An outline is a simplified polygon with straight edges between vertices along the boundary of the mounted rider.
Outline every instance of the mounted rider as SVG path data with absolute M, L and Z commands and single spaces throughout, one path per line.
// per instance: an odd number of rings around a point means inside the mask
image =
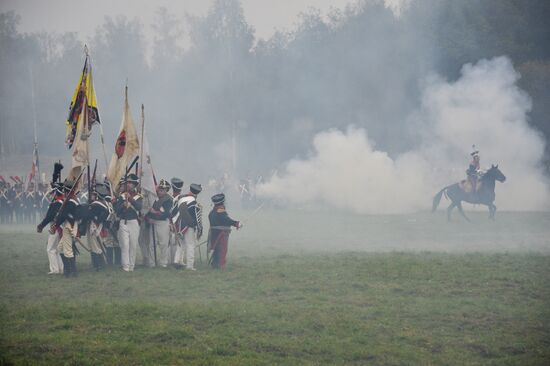
M 466 172 L 469 183 L 470 182 L 472 189 L 472 193 L 476 194 L 477 190 L 477 183 L 479 178 L 481 174 L 480 165 L 480 159 L 479 152 L 473 144 L 473 150 L 471 154 L 472 159 Z

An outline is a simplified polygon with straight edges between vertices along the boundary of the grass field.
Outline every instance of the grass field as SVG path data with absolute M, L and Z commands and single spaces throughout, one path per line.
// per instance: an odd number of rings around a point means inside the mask
M 80 276 L 75 280 L 46 275 L 45 235 L 32 234 L 30 227 L 0 227 L 0 364 L 66 364 L 93 365 L 180 364 L 184 365 L 363 364 L 405 365 L 414 364 L 441 364 L 550 365 L 550 213 L 498 213 L 496 222 L 487 221 L 485 213 L 469 213 L 477 222 L 468 225 L 457 218 L 447 225 L 443 213 L 383 216 L 361 216 L 348 214 L 265 211 L 249 218 L 243 231 L 232 233 L 228 268 L 224 273 L 201 268 L 196 272 L 139 268 L 131 274 L 114 269 L 99 273 L 91 272 L 87 254 L 79 257 Z M 236 212 L 234 216 L 246 218 L 247 212 Z

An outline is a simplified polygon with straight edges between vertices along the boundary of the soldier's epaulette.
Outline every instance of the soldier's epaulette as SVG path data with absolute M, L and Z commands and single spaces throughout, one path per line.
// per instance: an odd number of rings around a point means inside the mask
M 226 211 L 224 207 L 220 207 L 216 209 L 217 214 L 218 213 L 222 213 Z

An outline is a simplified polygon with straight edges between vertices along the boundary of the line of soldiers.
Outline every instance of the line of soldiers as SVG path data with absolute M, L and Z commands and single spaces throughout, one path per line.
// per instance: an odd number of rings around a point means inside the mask
M 53 184 L 53 196 L 44 218 L 37 226 L 37 231 L 41 232 L 50 223 L 47 250 L 51 274 L 63 273 L 68 277 L 77 275 L 75 256 L 78 252 L 78 245 L 90 252 L 92 265 L 98 272 L 108 265 L 120 265 L 123 271 L 132 272 L 136 265 L 137 249 L 139 245 L 144 264 L 148 267 L 160 266 L 165 268 L 171 265 L 179 269 L 195 270 L 195 249 L 205 243 L 199 243 L 203 233 L 202 214 L 202 206 L 196 199 L 203 188 L 198 184 L 190 184 L 188 193 L 183 191 L 184 182 L 178 178 L 172 178 L 170 182 L 161 179 L 157 187 L 157 198 L 149 205 L 150 195 L 140 193 L 138 189 L 139 180 L 136 174 L 129 174 L 120 180 L 116 196 L 111 195 L 112 190 L 108 182 L 95 185 L 91 192 L 81 193 L 78 201 L 75 183 L 69 181 Z M 232 220 L 225 210 L 225 197 L 222 193 L 212 197 L 213 208 L 209 215 L 210 227 L 207 243 L 207 253 L 211 253 L 209 263 L 212 267 L 224 269 L 229 235 L 232 226 L 238 229 L 243 225 L 238 221 Z M 81 241 L 85 235 L 86 242 Z
M 51 200 L 51 194 L 49 195 L 48 184 L 38 183 L 38 189 L 35 189 L 35 182 L 29 182 L 26 191 L 23 182 L 17 182 L 12 185 L 11 183 L 6 181 L 0 176 L 0 224 L 35 224 L 37 220 L 37 216 L 39 217 L 45 213 Z

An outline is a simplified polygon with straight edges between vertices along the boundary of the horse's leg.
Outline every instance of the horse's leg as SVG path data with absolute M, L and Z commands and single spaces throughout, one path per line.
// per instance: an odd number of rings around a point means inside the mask
M 465 214 L 463 210 L 463 208 L 461 202 L 458 202 L 457 206 L 460 213 L 468 222 L 472 222 L 471 221 Z
M 456 204 L 453 200 L 447 209 L 447 218 L 449 223 L 451 220 L 451 213 L 452 209 L 456 206 Z
M 497 207 L 493 204 L 491 203 L 489 206 L 489 210 L 490 214 L 489 218 L 493 220 L 495 220 L 495 215 Z

